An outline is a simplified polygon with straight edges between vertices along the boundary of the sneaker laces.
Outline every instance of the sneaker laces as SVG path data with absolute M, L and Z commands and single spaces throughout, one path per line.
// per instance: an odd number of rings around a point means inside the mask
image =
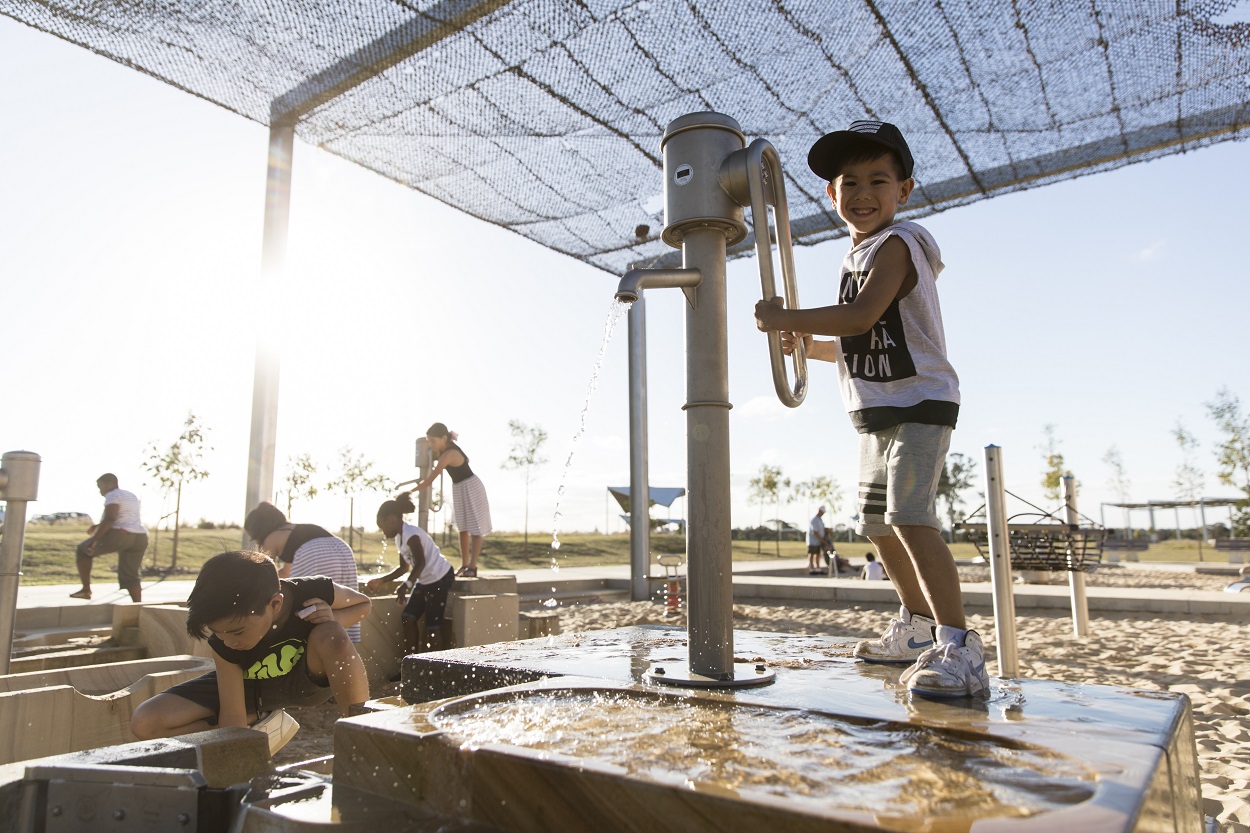
M 918 670 L 922 669 L 935 660 L 940 661 L 950 660 L 956 653 L 959 647 L 953 643 L 947 643 L 936 643 L 931 647 L 927 649 L 918 656 L 913 667 Z
M 875 641 L 880 645 L 884 646 L 896 641 L 907 626 L 898 618 L 892 620 L 886 631 Z

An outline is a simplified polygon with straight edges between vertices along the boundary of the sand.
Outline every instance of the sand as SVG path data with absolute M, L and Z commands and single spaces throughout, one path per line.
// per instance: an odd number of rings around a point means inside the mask
M 1016 623 L 1021 676 L 1032 678 L 1180 692 L 1189 696 L 1193 705 L 1203 793 L 1203 812 L 1228 833 L 1250 833 L 1250 652 L 1245 649 L 1250 631 L 1246 624 L 1212 616 L 1148 614 L 1099 614 L 1091 616 L 1091 636 L 1083 640 L 1073 636 L 1066 612 L 1052 615 L 1019 615 Z M 816 605 L 792 604 L 771 606 L 734 604 L 734 629 L 857 637 L 878 636 L 894 609 L 867 605 L 837 609 Z M 561 626 L 564 633 L 648 624 L 684 624 L 664 616 L 661 606 L 647 601 L 572 606 L 561 609 Z M 1108 567 L 1089 577 L 1089 585 L 1185 590 L 1222 590 L 1233 578 L 1129 567 Z M 290 763 L 331 753 L 330 738 L 336 710 L 330 708 L 293 710 L 304 729 L 279 755 L 278 763 Z M 990 674 L 994 674 L 992 618 L 987 615 L 972 615 L 970 625 L 986 636 Z M 976 568 L 960 568 L 963 581 L 986 580 Z

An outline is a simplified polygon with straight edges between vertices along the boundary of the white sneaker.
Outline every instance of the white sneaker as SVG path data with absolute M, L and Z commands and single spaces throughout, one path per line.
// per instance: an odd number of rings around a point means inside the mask
M 282 708 L 260 714 L 256 722 L 252 724 L 249 728 L 266 734 L 268 738 L 270 756 L 274 755 L 294 737 L 300 728 L 300 724 Z
M 899 617 L 893 621 L 881 637 L 874 640 L 862 640 L 856 644 L 853 654 L 855 658 L 877 663 L 912 663 L 927 650 L 933 647 L 935 643 L 933 632 L 936 622 L 928 617 L 911 613 L 905 606 L 900 608 Z
M 963 646 L 943 639 L 947 635 L 939 627 L 937 644 L 918 658 L 915 663 L 901 675 L 900 682 L 905 683 L 911 693 L 929 697 L 966 697 L 989 691 L 989 683 L 983 656 L 983 646 L 981 638 L 975 631 L 967 630 Z

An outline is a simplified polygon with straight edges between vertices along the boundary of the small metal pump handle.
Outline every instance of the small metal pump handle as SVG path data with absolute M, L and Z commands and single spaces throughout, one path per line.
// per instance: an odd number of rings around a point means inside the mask
M 746 148 L 730 155 L 720 170 L 721 185 L 740 205 L 750 205 L 763 298 L 767 300 L 777 296 L 775 283 L 771 239 L 768 218 L 768 204 L 774 206 L 776 235 L 782 271 L 785 305 L 788 310 L 799 307 L 787 204 L 780 159 L 773 145 L 765 139 L 757 138 Z M 795 381 L 791 389 L 781 347 L 780 333 L 774 331 L 767 334 L 771 368 L 775 389 L 781 402 L 788 407 L 797 407 L 804 401 L 808 387 L 808 375 L 804 344 L 800 342 L 792 355 Z

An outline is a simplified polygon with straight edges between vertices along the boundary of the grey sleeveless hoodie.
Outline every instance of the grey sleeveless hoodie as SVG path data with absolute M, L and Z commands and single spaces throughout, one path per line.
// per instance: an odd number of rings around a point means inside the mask
M 869 331 L 861 335 L 840 337 L 837 363 L 842 397 L 851 420 L 860 433 L 880 431 L 907 422 L 955 426 L 960 400 L 957 376 L 947 357 L 936 279 L 943 267 L 938 247 L 930 232 L 914 222 L 906 221 L 891 225 L 852 248 L 843 260 L 838 303 L 853 302 L 867 277 L 880 246 L 891 236 L 897 236 L 908 246 L 917 274 L 917 284 L 903 299 L 895 299 Z

